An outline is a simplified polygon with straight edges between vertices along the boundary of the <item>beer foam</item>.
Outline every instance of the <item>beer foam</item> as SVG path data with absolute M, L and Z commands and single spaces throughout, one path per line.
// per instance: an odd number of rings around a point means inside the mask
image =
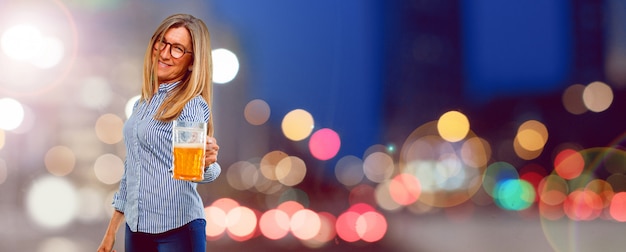
M 205 146 L 204 144 L 200 143 L 176 143 L 172 146 L 175 148 L 204 148 Z

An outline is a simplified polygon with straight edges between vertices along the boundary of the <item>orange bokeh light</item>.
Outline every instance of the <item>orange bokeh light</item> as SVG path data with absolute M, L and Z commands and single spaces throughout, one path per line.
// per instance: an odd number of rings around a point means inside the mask
M 579 176 L 583 171 L 585 164 L 583 156 L 578 152 L 574 150 L 570 149 L 565 149 L 557 154 L 554 161 L 555 172 L 560 176 L 565 179 L 573 179 Z
M 336 223 L 336 231 L 338 236 L 342 239 L 348 242 L 354 242 L 361 240 L 368 242 L 374 242 L 380 240 L 384 236 L 387 231 L 387 222 L 384 216 L 375 210 L 372 206 L 363 203 L 359 203 L 352 206 L 338 217 Z
M 262 234 L 267 238 L 272 240 L 276 240 L 280 239 L 284 237 L 288 234 L 290 227 L 289 228 L 290 223 L 289 216 L 284 211 L 277 209 L 272 209 L 265 212 L 261 217 L 259 221 L 259 227 Z
M 411 204 L 417 201 L 421 193 L 421 185 L 418 179 L 414 176 L 406 173 L 402 173 L 394 177 L 390 182 L 389 187 L 389 191 L 392 198 L 396 203 L 406 206 Z
M 626 222 L 626 192 L 619 192 L 614 195 L 611 201 L 611 203 L 609 207 L 609 212 L 612 218 L 617 221 L 622 222 Z

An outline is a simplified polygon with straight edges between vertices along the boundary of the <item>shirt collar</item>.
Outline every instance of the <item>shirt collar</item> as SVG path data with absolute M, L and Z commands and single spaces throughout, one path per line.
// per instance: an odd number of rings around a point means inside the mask
M 166 92 L 166 93 L 174 89 L 180 82 L 181 81 L 176 81 L 178 82 L 168 83 L 163 83 L 159 85 L 158 92 Z

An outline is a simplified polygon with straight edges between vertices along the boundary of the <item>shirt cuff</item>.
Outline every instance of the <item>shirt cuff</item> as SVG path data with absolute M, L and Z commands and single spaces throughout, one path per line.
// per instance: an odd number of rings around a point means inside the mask
M 124 213 L 125 200 L 120 199 L 119 194 L 119 192 L 114 194 L 112 205 L 114 209 L 120 212 Z
M 221 172 L 221 166 L 216 162 L 211 164 L 207 167 L 205 167 L 204 172 L 204 178 L 202 181 L 196 182 L 201 184 L 215 181 L 219 176 Z

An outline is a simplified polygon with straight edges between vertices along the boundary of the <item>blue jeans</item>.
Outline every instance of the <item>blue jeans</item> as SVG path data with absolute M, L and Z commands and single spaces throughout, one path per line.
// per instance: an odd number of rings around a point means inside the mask
M 128 225 L 126 225 L 125 242 L 125 251 L 128 252 L 206 252 L 206 221 L 203 219 L 197 219 L 181 227 L 159 234 L 151 234 L 131 231 Z

